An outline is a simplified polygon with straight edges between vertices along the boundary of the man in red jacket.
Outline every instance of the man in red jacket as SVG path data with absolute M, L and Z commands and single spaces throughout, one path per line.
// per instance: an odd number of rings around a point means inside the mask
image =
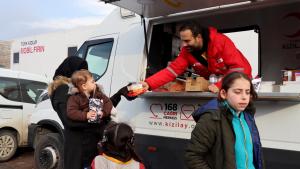
M 179 54 L 176 59 L 169 64 L 169 66 L 153 75 L 149 77 L 142 83 L 145 90 L 151 89 L 152 90 L 157 88 L 169 82 L 174 80 L 176 77 L 184 72 L 188 66 L 192 66 L 196 73 L 205 78 L 208 79 L 211 74 L 220 75 L 225 75 L 231 72 L 236 71 L 244 72 L 246 74 L 251 78 L 251 67 L 249 63 L 242 53 L 237 49 L 232 41 L 226 36 L 220 33 L 218 33 L 216 29 L 212 27 L 206 28 L 202 28 L 197 25 L 193 23 L 187 23 L 180 27 L 179 31 L 182 44 L 182 48 Z M 219 81 L 214 84 L 209 85 L 209 90 L 212 92 L 217 93 L 221 85 L 221 81 Z

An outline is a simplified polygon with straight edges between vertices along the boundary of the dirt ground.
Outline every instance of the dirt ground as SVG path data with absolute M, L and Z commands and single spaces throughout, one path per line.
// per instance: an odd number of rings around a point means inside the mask
M 0 169 L 34 169 L 34 159 L 33 161 L 34 156 L 33 149 L 29 148 L 20 148 L 19 150 L 18 148 L 16 155 L 10 160 L 6 162 L 0 163 Z

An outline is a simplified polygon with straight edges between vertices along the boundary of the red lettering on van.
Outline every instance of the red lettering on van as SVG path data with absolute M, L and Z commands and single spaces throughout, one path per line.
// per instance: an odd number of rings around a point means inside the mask
M 38 53 L 44 52 L 44 46 L 34 46 L 34 50 L 37 54 Z
M 33 51 L 32 47 L 24 47 L 26 48 L 21 48 L 21 54 L 24 54 L 33 53 Z

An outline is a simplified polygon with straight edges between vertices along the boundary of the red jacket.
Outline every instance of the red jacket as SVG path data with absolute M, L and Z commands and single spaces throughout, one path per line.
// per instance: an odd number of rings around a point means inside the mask
M 206 52 L 208 67 L 206 67 L 197 61 L 197 59 L 183 47 L 178 56 L 168 67 L 151 76 L 145 80 L 148 84 L 151 89 L 155 89 L 169 82 L 174 80 L 176 77 L 184 72 L 188 66 L 192 66 L 197 74 L 208 79 L 210 74 L 225 75 L 231 72 L 236 71 L 240 71 L 246 73 L 251 79 L 251 67 L 249 63 L 242 53 L 237 49 L 232 41 L 226 36 L 220 33 L 218 33 L 216 29 L 210 26 L 209 31 L 209 37 L 208 48 Z M 219 89 L 221 86 L 221 81 L 220 81 L 215 84 Z

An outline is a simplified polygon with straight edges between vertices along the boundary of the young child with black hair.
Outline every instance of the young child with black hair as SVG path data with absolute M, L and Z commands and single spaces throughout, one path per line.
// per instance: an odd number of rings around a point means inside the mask
M 95 169 L 145 169 L 145 168 L 140 159 L 134 150 L 134 133 L 131 127 L 124 123 L 120 123 L 110 122 L 106 127 L 104 131 L 102 140 L 99 143 L 99 147 L 101 154 L 95 157 L 90 168 Z

